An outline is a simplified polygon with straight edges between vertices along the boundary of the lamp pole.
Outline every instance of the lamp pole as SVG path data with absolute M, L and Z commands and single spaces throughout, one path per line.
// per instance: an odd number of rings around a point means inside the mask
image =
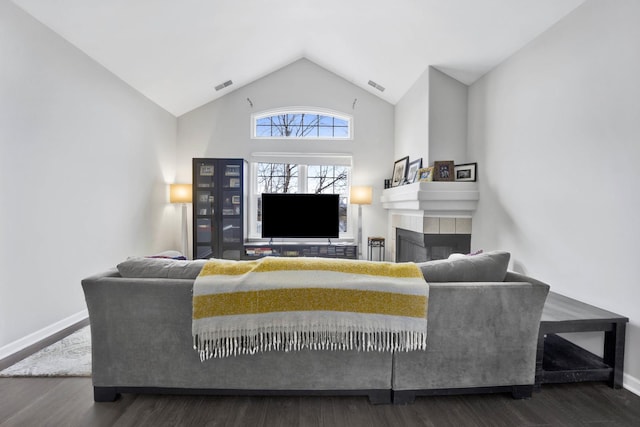
M 185 257 L 189 260 L 188 234 L 187 213 L 187 203 L 182 203 L 182 252 Z
M 362 204 L 358 204 L 358 259 L 362 259 L 362 247 L 363 243 L 362 238 Z

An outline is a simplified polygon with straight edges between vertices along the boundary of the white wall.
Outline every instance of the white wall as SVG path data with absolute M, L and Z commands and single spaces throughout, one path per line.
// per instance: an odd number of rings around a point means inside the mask
M 434 161 L 453 160 L 457 165 L 470 161 L 467 157 L 467 124 L 468 90 L 467 86 L 433 67 L 429 67 L 429 108 L 428 131 L 429 150 L 428 158 L 431 165 Z
M 80 284 L 81 278 L 106 269 L 128 256 L 174 247 L 178 239 L 166 230 L 179 224 L 172 220 L 174 208 L 166 203 L 166 181 L 175 175 L 175 148 L 176 118 L 159 108 L 7 0 L 0 0 L 0 192 L 2 199 L 0 210 L 0 359 L 4 350 L 18 350 L 10 345 L 44 328 L 75 315 L 86 308 Z
M 391 177 L 393 166 L 393 137 L 394 133 L 393 106 L 306 59 L 301 59 L 246 86 L 239 88 L 216 100 L 178 118 L 178 180 L 191 182 L 191 159 L 195 157 L 228 157 L 249 159 L 252 153 L 260 152 L 345 153 L 353 155 L 352 185 L 373 185 L 373 205 L 363 206 L 363 236 L 385 235 L 386 215 L 379 202 L 385 179 Z M 275 108 L 293 106 L 325 108 L 353 115 L 354 139 L 350 141 L 305 141 L 251 140 L 251 114 Z M 246 98 L 254 104 L 252 108 Z
M 398 159 L 408 155 L 411 161 L 422 158 L 424 167 L 433 165 L 433 161 L 452 160 L 457 164 L 467 162 L 467 108 L 468 100 L 467 95 L 468 87 L 433 67 L 429 67 L 418 79 L 397 104 L 395 110 L 395 158 Z
M 399 159 L 406 156 L 410 156 L 410 161 L 422 158 L 424 167 L 429 166 L 429 148 L 429 70 L 427 69 L 417 80 L 395 106 L 395 138 L 394 159 Z
M 640 211 L 640 87 L 638 80 L 640 73 L 640 1 L 620 0 L 615 2 L 588 1 L 522 50 L 471 86 L 469 94 L 469 154 L 479 160 L 480 202 L 474 221 L 473 248 L 506 249 L 512 253 L 515 268 L 548 282 L 553 290 L 629 317 L 625 361 L 625 385 L 640 393 L 640 285 L 640 264 L 637 259 L 640 230 L 638 215 Z M 591 336 L 583 345 L 596 347 Z

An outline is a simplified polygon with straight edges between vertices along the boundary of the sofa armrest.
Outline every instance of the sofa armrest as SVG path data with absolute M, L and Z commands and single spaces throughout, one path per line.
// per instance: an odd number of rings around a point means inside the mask
M 526 282 L 537 285 L 537 286 L 541 286 L 547 289 L 547 292 L 551 287 L 546 283 L 523 274 L 512 271 L 508 271 L 505 277 L 504 282 Z
M 187 352 L 181 350 L 192 348 L 191 325 L 191 300 L 193 280 L 181 279 L 135 278 L 129 279 L 120 277 L 116 269 L 81 280 L 90 319 L 92 344 L 93 385 L 106 386 L 116 384 L 126 384 L 131 371 L 137 371 L 141 377 L 149 373 L 144 370 L 146 366 L 152 366 L 170 372 L 190 359 L 198 360 L 195 351 Z M 162 356 L 166 354 L 173 354 L 175 365 L 170 362 L 172 358 Z

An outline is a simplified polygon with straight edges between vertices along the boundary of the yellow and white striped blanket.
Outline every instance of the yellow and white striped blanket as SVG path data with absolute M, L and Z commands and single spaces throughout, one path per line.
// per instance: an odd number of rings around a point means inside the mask
M 193 326 L 194 345 L 203 361 L 213 357 L 223 357 L 267 351 L 322 350 L 401 351 L 422 350 L 426 349 L 428 287 L 419 268 L 414 263 L 397 263 L 318 258 L 287 258 L 268 257 L 253 261 L 209 260 L 193 284 Z

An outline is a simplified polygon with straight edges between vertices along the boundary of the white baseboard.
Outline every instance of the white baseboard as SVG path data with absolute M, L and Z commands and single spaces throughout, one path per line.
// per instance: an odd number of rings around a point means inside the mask
M 628 374 L 624 374 L 623 377 L 623 387 L 628 390 L 637 395 L 640 396 L 640 380 Z
M 77 313 L 44 328 L 6 345 L 0 348 L 0 360 L 4 359 L 28 347 L 41 341 L 62 330 L 88 318 L 88 310 L 85 309 Z

